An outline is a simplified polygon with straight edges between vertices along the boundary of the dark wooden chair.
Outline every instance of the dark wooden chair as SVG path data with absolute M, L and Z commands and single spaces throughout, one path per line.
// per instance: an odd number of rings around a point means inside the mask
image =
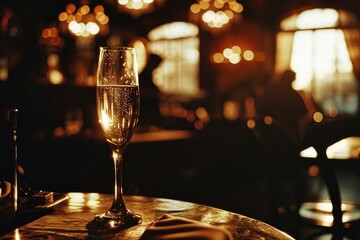
M 294 232 L 297 227 L 297 213 L 299 180 L 298 169 L 298 159 L 299 147 L 285 127 L 275 119 L 270 116 L 264 115 L 258 115 L 253 118 L 249 118 L 246 124 L 255 142 L 258 154 L 262 156 L 258 166 L 258 171 L 263 173 L 269 189 L 269 199 L 272 212 L 272 216 L 269 221 L 273 225 L 291 234 L 295 234 Z
M 336 173 L 337 169 L 344 167 L 345 170 L 356 170 L 359 175 L 360 155 L 346 159 L 341 159 L 328 156 L 327 151 L 330 146 L 344 139 L 351 137 L 360 137 L 360 119 L 355 117 L 347 118 L 329 119 L 316 124 L 309 128 L 302 140 L 302 149 L 314 148 L 316 152 L 316 156 L 308 156 L 305 154 L 300 154 L 300 160 L 307 165 L 315 166 L 319 171 L 321 179 L 324 181 L 326 189 L 328 193 L 329 200 L 325 201 L 303 202 L 299 205 L 299 218 L 313 225 L 321 226 L 321 231 L 331 233 L 335 239 L 340 239 L 350 233 L 354 234 L 352 230 L 360 218 L 359 214 L 360 208 L 354 203 L 342 201 L 341 190 L 338 177 Z M 331 207 L 328 213 L 332 218 L 332 222 L 326 223 L 323 218 L 327 211 L 318 207 L 327 204 Z M 360 191 L 360 189 L 353 189 L 353 191 Z M 311 212 L 310 216 L 305 214 Z M 360 139 L 354 141 L 360 141 Z

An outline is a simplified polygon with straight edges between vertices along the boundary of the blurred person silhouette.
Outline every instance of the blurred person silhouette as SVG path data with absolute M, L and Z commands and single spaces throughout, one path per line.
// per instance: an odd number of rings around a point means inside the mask
M 145 126 L 154 125 L 159 125 L 159 121 L 161 116 L 160 114 L 159 101 L 159 96 L 160 92 L 158 88 L 153 81 L 153 72 L 159 65 L 162 59 L 161 57 L 155 54 L 150 54 L 149 59 L 144 70 L 139 74 L 139 79 L 140 95 L 141 93 L 140 100 L 140 109 L 139 123 Z
M 256 104 L 256 109 L 258 114 L 263 115 L 268 115 L 280 123 L 288 133 L 291 138 L 298 144 L 300 140 L 300 122 L 302 122 L 304 118 L 306 118 L 309 112 L 306 104 L 303 98 L 305 96 L 297 91 L 298 90 L 293 89 L 292 85 L 296 78 L 296 73 L 289 69 L 283 72 L 279 82 L 273 84 L 268 86 L 265 90 L 264 94 L 258 100 Z

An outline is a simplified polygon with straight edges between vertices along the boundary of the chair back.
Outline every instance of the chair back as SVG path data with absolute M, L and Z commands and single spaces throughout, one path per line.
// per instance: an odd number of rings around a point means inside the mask
M 302 141 L 302 150 L 311 146 L 315 148 L 318 153 L 325 151 L 328 147 L 337 142 L 348 137 L 356 136 L 360 136 L 360 118 L 354 117 L 348 118 L 330 119 L 312 126 L 306 133 Z
M 325 182 L 332 205 L 333 225 L 334 233 L 343 234 L 344 231 L 343 214 L 341 207 L 342 203 L 338 181 L 336 178 L 334 169 L 330 162 L 326 152 L 328 148 L 335 143 L 346 138 L 360 136 L 360 119 L 357 117 L 345 117 L 347 118 L 330 119 L 312 126 L 306 133 L 302 141 L 302 150 L 312 146 L 317 151 L 317 156 L 314 162 L 319 168 Z

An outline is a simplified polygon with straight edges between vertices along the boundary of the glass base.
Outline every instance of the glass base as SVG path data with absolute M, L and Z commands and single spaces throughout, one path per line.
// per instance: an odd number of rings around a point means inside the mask
M 101 214 L 95 216 L 94 220 L 90 222 L 87 226 L 88 230 L 94 233 L 99 233 L 114 232 L 123 229 L 131 227 L 141 223 L 142 219 L 142 216 L 138 214 L 134 214 L 128 210 L 124 213 L 113 213 L 109 211 L 105 213 Z

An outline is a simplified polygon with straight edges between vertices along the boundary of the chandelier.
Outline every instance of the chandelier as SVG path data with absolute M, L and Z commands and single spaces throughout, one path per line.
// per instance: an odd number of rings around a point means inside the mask
M 105 35 L 108 33 L 109 29 L 108 25 L 109 17 L 105 14 L 103 5 L 98 5 L 93 8 L 93 12 L 91 12 L 89 5 L 85 4 L 77 8 L 72 2 L 66 6 L 65 11 L 60 13 L 58 17 L 60 24 L 60 29 L 64 31 L 68 31 L 77 37 L 92 37 L 98 34 Z
M 119 9 L 124 12 L 128 13 L 135 17 L 137 17 L 143 14 L 148 13 L 152 11 L 156 8 L 162 5 L 165 1 L 166 0 L 117 0 Z
M 235 0 L 197 0 L 197 3 L 195 3 L 190 6 L 189 19 L 197 23 L 205 30 L 212 32 L 218 32 L 227 29 L 231 24 L 240 20 L 243 9 L 243 5 L 239 3 Z

